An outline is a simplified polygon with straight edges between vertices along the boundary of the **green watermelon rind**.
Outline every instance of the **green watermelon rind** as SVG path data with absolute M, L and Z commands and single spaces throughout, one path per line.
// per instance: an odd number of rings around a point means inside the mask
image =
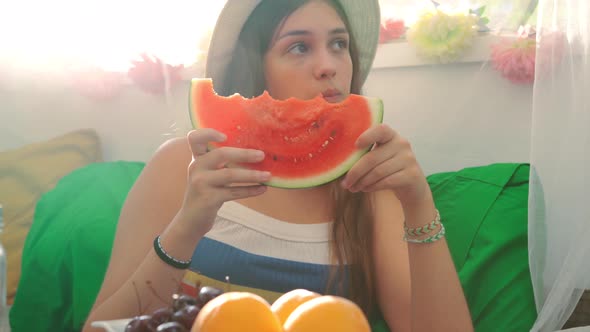
M 331 170 L 315 176 L 297 179 L 283 178 L 273 176 L 270 181 L 263 183 L 265 185 L 272 187 L 290 189 L 301 189 L 315 187 L 323 185 L 333 181 L 339 178 L 345 174 L 367 153 L 371 150 L 372 145 L 351 154 L 347 159 Z M 372 115 L 372 122 L 371 127 L 381 124 L 383 121 L 383 101 L 377 98 L 363 97 L 367 100 L 368 108 Z
M 189 104 L 189 115 L 191 123 L 194 129 L 199 128 L 201 127 L 198 119 L 196 115 L 196 111 L 193 109 L 194 105 L 193 100 L 193 95 L 192 93 L 193 89 L 193 85 L 198 81 L 202 80 L 204 79 L 193 78 L 191 81 L 189 89 L 189 96 L 188 100 Z M 213 144 L 209 143 L 208 145 L 208 149 L 209 151 L 214 149 L 215 147 Z
M 300 189 L 316 187 L 326 184 L 339 178 L 349 171 L 365 154 L 369 152 L 372 146 L 359 150 L 351 154 L 347 159 L 331 170 L 315 176 L 302 178 L 284 178 L 273 176 L 270 181 L 261 184 L 272 187 L 288 189 Z M 372 119 L 371 128 L 383 123 L 384 108 L 382 99 L 377 98 L 362 96 L 367 102 L 369 112 L 372 114 Z M 192 93 L 193 79 L 189 92 L 189 115 L 193 128 L 200 128 L 200 124 L 197 118 L 194 106 Z M 210 151 L 215 148 L 214 144 L 209 143 L 208 147 Z

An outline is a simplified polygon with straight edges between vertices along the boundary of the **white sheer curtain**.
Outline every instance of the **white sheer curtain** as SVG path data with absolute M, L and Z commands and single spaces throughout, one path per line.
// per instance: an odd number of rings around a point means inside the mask
M 538 47 L 537 76 L 534 87 L 531 150 L 531 163 L 532 167 L 529 208 L 529 259 L 537 307 L 539 315 L 531 331 L 555 331 L 561 329 L 575 307 L 585 289 L 590 289 L 590 66 L 590 0 L 540 0 L 538 11 Z M 555 41 L 556 33 L 564 35 L 564 44 Z

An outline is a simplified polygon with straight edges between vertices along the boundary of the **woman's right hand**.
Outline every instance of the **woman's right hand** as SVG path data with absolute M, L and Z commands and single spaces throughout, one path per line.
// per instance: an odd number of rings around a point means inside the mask
M 225 142 L 226 136 L 218 131 L 208 128 L 192 130 L 187 136 L 192 155 L 192 160 L 188 167 L 188 181 L 183 203 L 179 213 L 183 222 L 190 224 L 189 228 L 196 227 L 195 231 L 201 235 L 207 233 L 211 228 L 218 210 L 224 202 L 259 195 L 266 191 L 266 187 L 260 183 L 270 180 L 271 174 L 267 172 L 237 168 L 225 167 L 229 164 L 261 162 L 264 158 L 264 153 L 259 150 L 225 147 L 218 148 L 208 151 L 208 142 Z

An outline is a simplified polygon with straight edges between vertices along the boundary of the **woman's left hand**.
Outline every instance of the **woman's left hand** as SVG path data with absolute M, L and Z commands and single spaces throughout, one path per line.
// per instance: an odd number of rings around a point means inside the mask
M 349 171 L 341 185 L 353 192 L 372 192 L 385 189 L 393 190 L 396 194 L 402 205 L 420 203 L 430 196 L 429 186 L 412 150 L 410 143 L 387 125 L 382 124 L 366 131 L 358 138 L 356 144 L 358 148 L 367 148 L 375 143 L 371 151 L 364 155 Z

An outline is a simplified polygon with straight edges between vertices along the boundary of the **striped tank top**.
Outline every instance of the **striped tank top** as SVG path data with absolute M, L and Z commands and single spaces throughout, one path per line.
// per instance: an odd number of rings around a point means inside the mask
M 199 242 L 192 256 L 192 262 L 182 281 L 183 292 L 195 296 L 197 285 L 210 286 L 233 291 L 246 291 L 260 295 L 271 303 L 282 294 L 297 288 L 303 288 L 325 295 L 330 269 L 329 243 L 331 223 L 311 224 L 294 224 L 275 219 L 235 202 L 225 202 L 219 211 L 215 222 L 210 232 Z M 346 295 L 331 290 L 329 294 Z

